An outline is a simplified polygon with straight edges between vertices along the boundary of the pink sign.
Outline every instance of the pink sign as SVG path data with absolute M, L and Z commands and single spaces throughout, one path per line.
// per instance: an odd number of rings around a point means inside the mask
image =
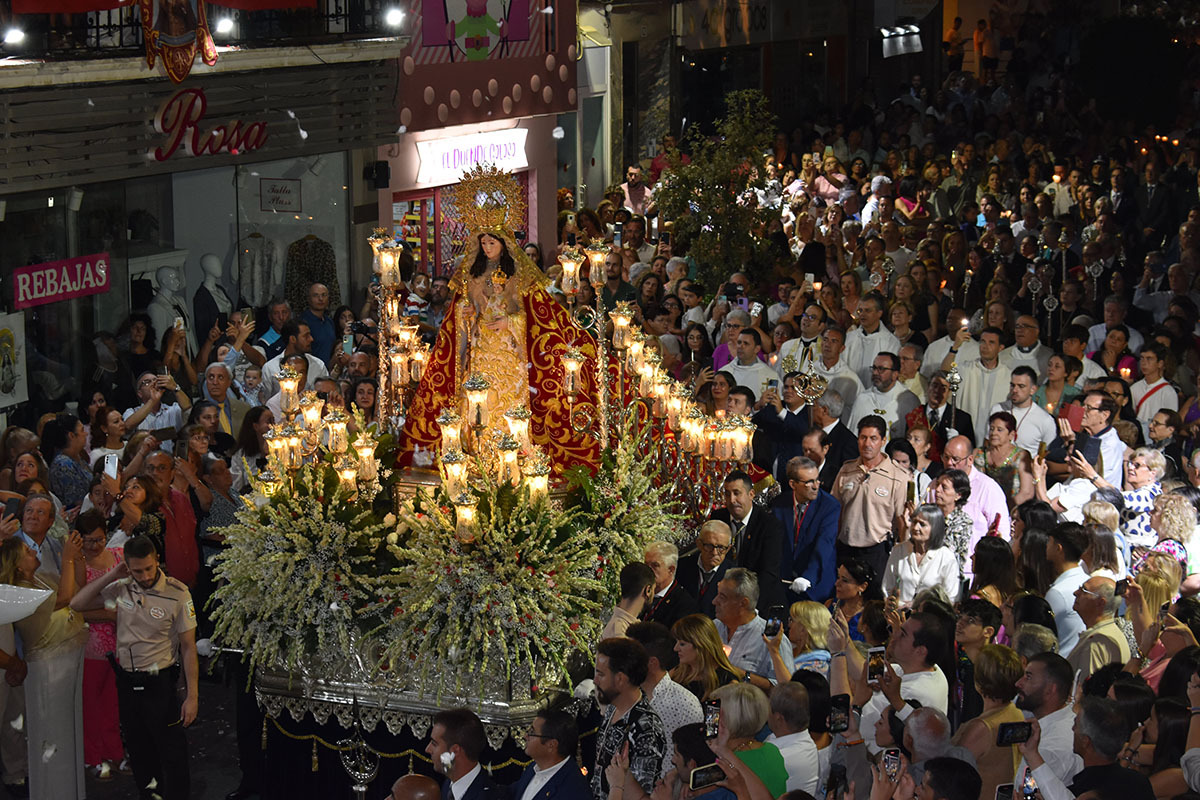
M 13 272 L 14 300 L 14 309 L 20 309 L 106 292 L 110 289 L 109 253 L 100 253 L 75 258 L 16 268 Z

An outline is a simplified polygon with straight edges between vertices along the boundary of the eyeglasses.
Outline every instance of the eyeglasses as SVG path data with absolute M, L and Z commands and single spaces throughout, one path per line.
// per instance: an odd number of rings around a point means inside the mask
M 1103 410 L 1100 406 L 1086 405 L 1086 404 L 1082 407 L 1086 410 L 1095 411 L 1099 412 Z
M 890 367 L 882 366 L 874 366 L 870 367 L 872 372 L 881 372 L 894 371 L 894 369 Z
M 151 385 L 155 383 L 155 379 L 151 378 L 147 378 L 139 381 L 138 386 L 142 386 Z
M 1081 591 L 1086 594 L 1095 597 L 1102 597 L 1099 593 L 1086 589 L 1087 586 L 1081 585 L 1078 587 L 1078 591 Z
M 814 486 L 820 483 L 819 479 L 813 478 L 815 479 L 789 479 L 790 483 L 798 485 Z
M 725 553 L 732 549 L 730 545 L 718 545 L 710 543 L 701 542 L 699 546 L 701 549 L 715 553 Z
M 1015 326 L 1016 329 L 1037 329 L 1038 327 L 1037 325 L 1026 323 L 1017 323 Z

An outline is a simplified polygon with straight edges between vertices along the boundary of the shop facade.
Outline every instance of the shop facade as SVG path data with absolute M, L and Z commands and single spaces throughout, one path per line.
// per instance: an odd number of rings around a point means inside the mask
M 104 359 L 97 349 L 96 332 L 121 333 L 131 312 L 153 311 L 166 283 L 180 285 L 173 295 L 194 339 L 206 336 L 214 312 L 250 306 L 261 311 L 272 296 L 294 296 L 302 285 L 317 277 L 337 281 L 341 302 L 361 300 L 370 265 L 356 266 L 353 165 L 357 148 L 369 148 L 395 134 L 396 63 L 381 59 L 339 65 L 194 75 L 180 87 L 163 80 L 122 81 L 12 90 L 0 95 L 0 115 L 9 133 L 0 153 L 0 306 L 0 373 L 10 361 L 17 380 L 0 380 L 0 412 L 25 425 L 80 398 Z

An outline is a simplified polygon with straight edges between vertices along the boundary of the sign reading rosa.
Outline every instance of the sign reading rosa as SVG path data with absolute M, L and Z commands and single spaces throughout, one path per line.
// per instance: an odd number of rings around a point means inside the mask
M 166 161 L 182 146 L 187 154 L 193 156 L 224 154 L 236 155 L 256 150 L 263 146 L 267 138 L 267 122 L 259 121 L 243 126 L 243 120 L 233 120 L 227 125 L 218 125 L 205 132 L 200 129 L 207 109 L 207 100 L 203 89 L 187 88 L 177 92 L 164 102 L 155 116 L 154 124 L 157 131 L 168 136 L 165 144 L 155 149 L 154 156 L 157 161 Z

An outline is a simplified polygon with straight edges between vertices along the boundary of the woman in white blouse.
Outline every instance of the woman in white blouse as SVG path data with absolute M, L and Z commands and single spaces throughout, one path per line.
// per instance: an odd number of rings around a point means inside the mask
M 945 523 L 943 513 L 937 505 L 923 504 L 914 509 L 910 516 L 907 540 L 893 548 L 883 575 L 883 591 L 890 596 L 895 596 L 902 607 L 910 606 L 914 596 L 924 590 L 939 586 L 943 589 L 951 603 L 957 602 L 960 594 L 961 580 L 959 563 L 951 548 L 945 547 Z

